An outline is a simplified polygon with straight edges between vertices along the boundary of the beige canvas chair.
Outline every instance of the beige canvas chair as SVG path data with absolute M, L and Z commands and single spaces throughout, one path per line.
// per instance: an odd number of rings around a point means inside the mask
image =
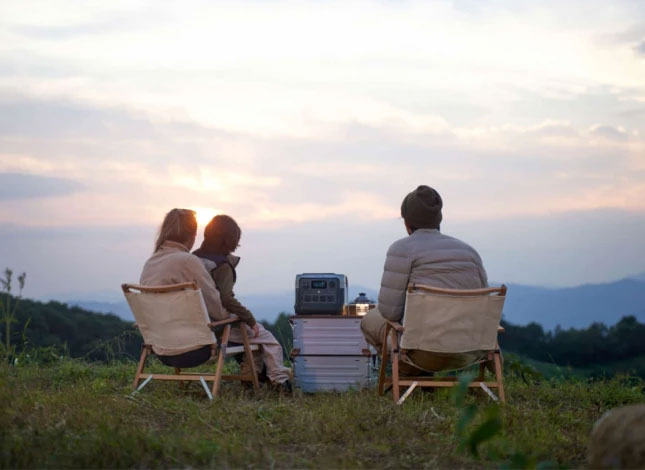
M 417 350 L 448 354 L 455 354 L 476 351 L 484 351 L 483 360 L 474 362 L 479 364 L 479 374 L 469 387 L 479 387 L 496 400 L 498 397 L 490 390 L 495 388 L 501 401 L 505 401 L 502 373 L 502 361 L 496 335 L 504 330 L 499 326 L 506 293 L 506 287 L 465 290 L 444 289 L 421 285 L 410 284 L 407 289 L 403 324 L 388 322 L 385 329 L 378 386 L 378 395 L 384 395 L 387 386 L 391 386 L 395 403 L 401 404 L 416 387 L 451 387 L 457 384 L 456 377 L 412 376 L 402 376 L 399 372 L 399 361 L 418 367 L 410 358 L 409 351 Z M 485 365 L 489 360 L 494 365 L 495 381 L 484 381 Z M 390 377 L 386 376 L 387 360 L 391 360 L 392 373 Z M 404 394 L 400 397 L 400 387 L 408 387 Z
M 228 346 L 231 327 L 237 325 L 243 326 L 240 319 L 234 316 L 222 321 L 210 322 L 201 292 L 195 282 L 179 284 L 153 287 L 133 284 L 123 284 L 122 289 L 144 340 L 142 352 L 133 385 L 134 390 L 141 390 L 150 380 L 193 381 L 200 381 L 210 399 L 217 397 L 221 380 L 250 381 L 256 391 L 260 387 L 252 358 L 252 351 L 258 349 L 258 345 L 250 345 L 246 329 L 241 327 L 243 346 Z M 171 356 L 195 349 L 195 346 L 211 346 L 211 360 L 216 359 L 216 369 L 214 373 L 206 373 L 198 372 L 182 373 L 180 368 L 175 368 L 174 374 L 151 374 L 143 373 L 147 358 L 153 354 Z M 250 366 L 250 375 L 221 375 L 225 357 L 244 353 Z M 219 347 L 216 337 L 211 328 L 224 326 Z M 212 393 L 205 381 L 213 381 Z

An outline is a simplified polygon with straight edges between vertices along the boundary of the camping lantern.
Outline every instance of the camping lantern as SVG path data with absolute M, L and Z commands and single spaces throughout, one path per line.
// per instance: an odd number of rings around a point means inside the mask
M 375 302 L 369 299 L 364 292 L 360 292 L 358 296 L 354 301 L 355 307 L 355 314 L 358 316 L 364 316 L 369 310 L 375 306 Z

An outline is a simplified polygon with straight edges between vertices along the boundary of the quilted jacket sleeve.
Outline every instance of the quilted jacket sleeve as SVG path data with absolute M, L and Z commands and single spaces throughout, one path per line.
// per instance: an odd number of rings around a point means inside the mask
M 387 253 L 381 285 L 378 298 L 378 308 L 382 316 L 387 319 L 393 321 L 400 321 L 403 315 L 407 285 L 411 269 L 411 257 L 401 241 L 397 241 L 389 249 Z
M 480 256 L 476 251 L 475 253 L 475 257 L 478 271 L 481 282 L 483 288 L 488 287 L 488 283 L 487 274 L 483 265 L 483 263 Z

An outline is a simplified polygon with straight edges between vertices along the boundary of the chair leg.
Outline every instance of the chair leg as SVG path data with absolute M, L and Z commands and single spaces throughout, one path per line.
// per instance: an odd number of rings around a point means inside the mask
M 178 384 L 180 389 L 184 389 L 187 384 L 185 381 L 179 381 Z M 181 368 L 175 367 L 174 370 L 176 375 L 180 375 L 181 373 Z
M 418 381 L 414 381 L 407 389 L 401 397 L 396 403 L 397 405 L 401 405 L 406 399 L 414 390 L 417 386 L 418 385 Z
M 217 398 L 217 394 L 219 389 L 224 361 L 226 350 L 226 346 L 230 335 L 231 325 L 227 324 L 224 328 L 221 340 L 221 345 L 219 353 L 217 363 L 217 367 L 212 391 L 213 399 Z
M 386 375 L 386 370 L 388 358 L 388 350 L 387 343 L 388 337 L 389 325 L 386 325 L 383 337 L 382 351 L 381 360 L 379 371 L 378 392 L 379 396 L 382 396 L 384 393 L 384 383 Z
M 259 384 L 257 372 L 255 368 L 255 362 L 253 358 L 247 331 L 244 324 L 240 324 L 240 330 L 242 334 L 246 360 L 248 361 L 251 373 L 251 378 L 254 390 L 256 393 L 259 389 Z
M 501 402 L 505 402 L 505 395 L 503 381 L 503 373 L 501 361 L 501 356 L 498 348 L 494 354 L 494 362 L 496 379 L 498 386 L 498 392 L 499 398 Z
M 135 376 L 133 384 L 133 390 L 136 390 L 140 380 L 140 376 L 143 371 L 148 353 L 148 348 L 150 347 L 144 344 L 142 347 L 142 352 Z
M 485 370 L 486 368 L 485 361 L 483 361 L 479 363 L 479 372 L 478 376 L 476 380 L 479 381 L 484 381 L 485 375 Z
M 392 391 L 394 402 L 397 403 L 400 397 L 399 374 L 398 365 L 399 361 L 399 357 L 397 335 L 396 331 L 391 328 L 390 335 L 392 346 Z

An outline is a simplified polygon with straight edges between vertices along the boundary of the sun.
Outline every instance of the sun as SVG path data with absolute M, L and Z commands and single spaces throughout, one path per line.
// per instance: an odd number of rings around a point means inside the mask
M 193 209 L 196 213 L 197 224 L 201 227 L 203 227 L 208 224 L 213 217 L 222 212 L 218 209 L 205 207 L 198 207 Z

